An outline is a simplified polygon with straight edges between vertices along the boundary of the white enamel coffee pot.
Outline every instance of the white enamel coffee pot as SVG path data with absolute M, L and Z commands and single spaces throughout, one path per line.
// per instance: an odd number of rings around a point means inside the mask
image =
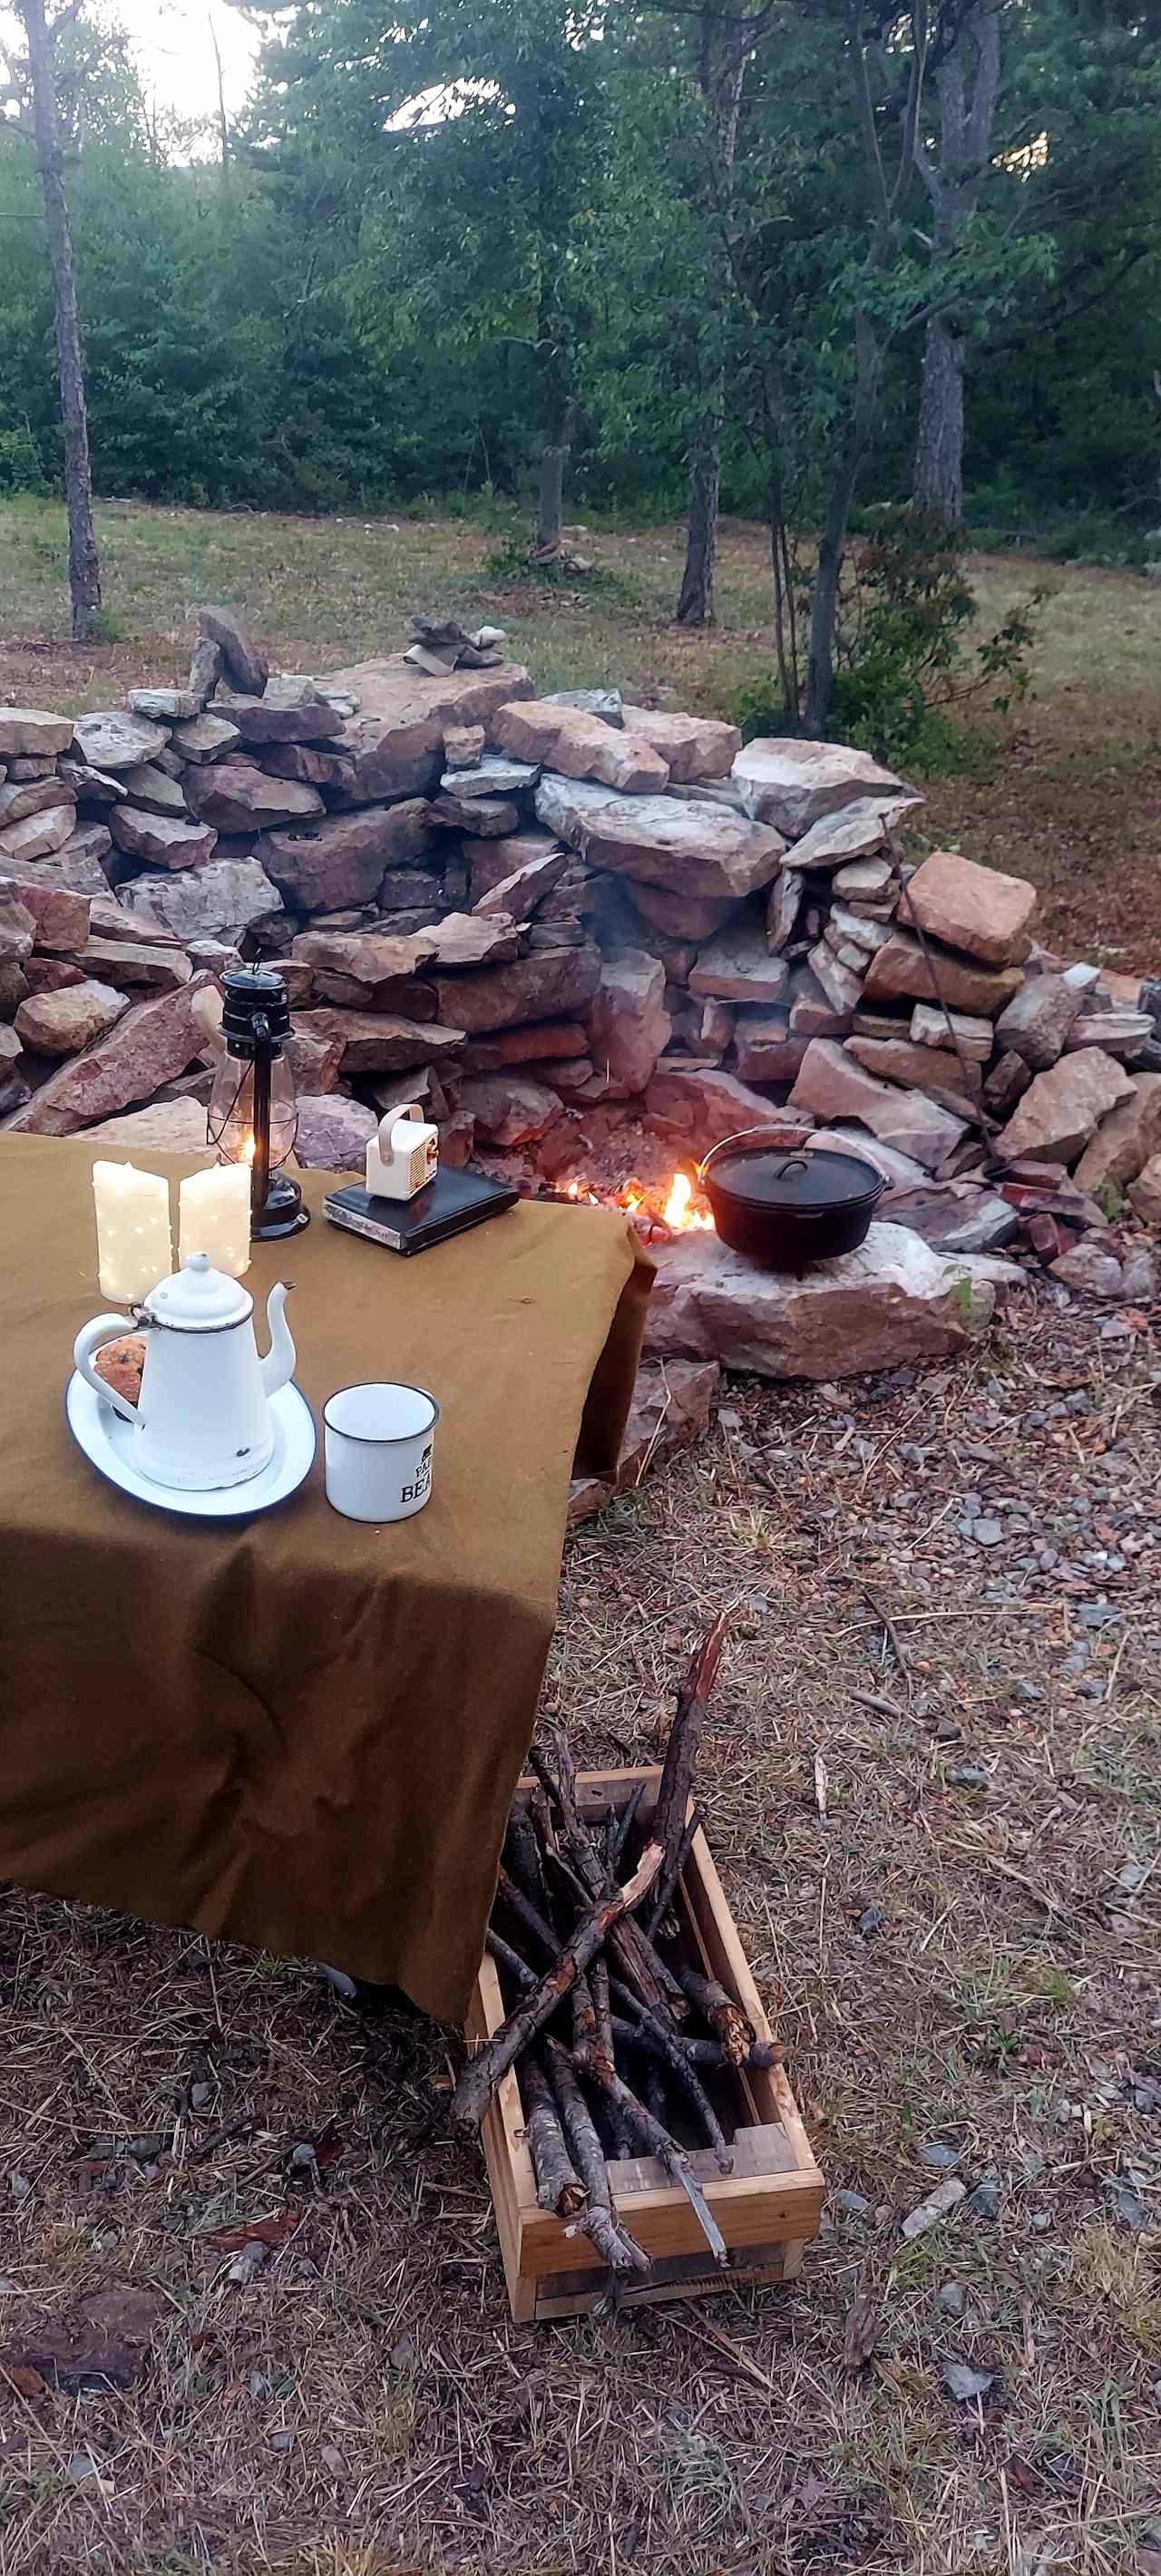
M 135 1429 L 134 1462 L 140 1473 L 160 1485 L 188 1491 L 209 1491 L 235 1486 L 263 1472 L 275 1445 L 270 1400 L 291 1378 L 297 1354 L 283 1315 L 288 1286 L 278 1282 L 270 1292 L 266 1312 L 271 1345 L 267 1358 L 259 1360 L 253 1323 L 253 1299 L 239 1282 L 214 1270 L 203 1252 L 151 1291 L 128 1328 L 145 1333 L 146 1349 L 139 1401 L 135 1406 L 98 1376 L 91 1362 L 100 1345 L 126 1334 L 126 1317 L 108 1314 L 97 1317 L 79 1333 L 74 1348 L 74 1365 L 87 1382 Z

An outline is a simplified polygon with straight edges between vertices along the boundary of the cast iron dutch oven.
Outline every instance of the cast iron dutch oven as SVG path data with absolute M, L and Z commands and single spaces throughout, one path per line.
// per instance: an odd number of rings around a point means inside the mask
M 857 1249 L 865 1239 L 875 1206 L 889 1184 L 874 1166 L 853 1154 L 803 1143 L 792 1148 L 772 1141 L 768 1130 L 750 1130 L 726 1138 L 707 1155 L 698 1170 L 720 1239 L 729 1247 L 768 1268 L 798 1272 L 809 1262 L 831 1258 Z

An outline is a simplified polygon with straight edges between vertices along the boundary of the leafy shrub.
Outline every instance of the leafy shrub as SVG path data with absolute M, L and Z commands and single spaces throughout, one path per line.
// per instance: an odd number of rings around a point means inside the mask
M 50 488 L 37 445 L 26 421 L 15 428 L 0 431 L 0 491 L 46 494 Z
M 1023 698 L 1029 685 L 1028 655 L 1034 639 L 1033 611 L 1045 594 L 1042 589 L 1012 608 L 999 627 L 969 648 L 964 633 L 977 604 L 964 570 L 962 532 L 948 529 L 939 518 L 904 505 L 879 508 L 869 533 L 848 559 L 839 611 L 835 672 L 828 731 L 888 762 L 932 775 L 967 767 L 974 755 L 970 738 L 956 718 L 976 698 L 1005 713 Z M 788 730 L 786 711 L 772 673 L 744 683 L 729 711 L 747 739 Z M 805 630 L 808 600 L 804 587 L 799 597 L 800 632 Z

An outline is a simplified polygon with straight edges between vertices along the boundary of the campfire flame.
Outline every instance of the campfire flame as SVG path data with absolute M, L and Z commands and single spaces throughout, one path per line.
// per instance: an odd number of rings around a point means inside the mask
M 575 1177 L 567 1183 L 562 1194 L 573 1203 L 617 1206 L 633 1217 L 647 1236 L 654 1227 L 658 1233 L 676 1234 L 694 1230 L 713 1230 L 712 1214 L 695 1199 L 695 1184 L 687 1172 L 677 1169 L 668 1185 L 664 1182 L 648 1186 L 634 1178 L 617 1190 L 601 1190 Z

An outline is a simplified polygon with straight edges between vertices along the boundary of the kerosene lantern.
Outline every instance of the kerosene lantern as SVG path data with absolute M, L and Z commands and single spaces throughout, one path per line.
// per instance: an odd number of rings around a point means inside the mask
M 256 1241 L 282 1238 L 302 1230 L 310 1221 L 299 1186 L 282 1167 L 293 1150 L 299 1121 L 293 1076 L 283 1049 L 291 1029 L 286 982 L 275 968 L 260 964 L 227 971 L 222 978 L 224 1005 L 221 1029 L 226 1048 L 215 1077 L 208 1110 L 209 1135 L 221 1161 L 251 1166 L 251 1236 Z

